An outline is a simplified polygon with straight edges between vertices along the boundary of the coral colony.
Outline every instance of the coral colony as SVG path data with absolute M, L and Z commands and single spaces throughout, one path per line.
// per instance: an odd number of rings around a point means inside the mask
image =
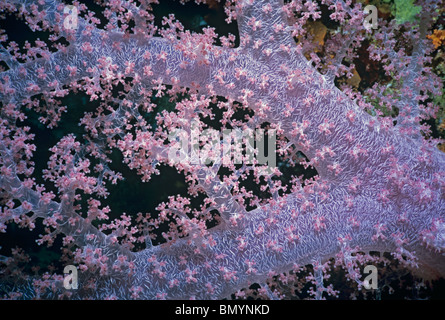
M 0 2 L 1 21 L 0 126 L 0 292 L 2 299 L 212 299 L 257 297 L 263 299 L 379 297 L 385 287 L 385 278 L 392 264 L 413 274 L 412 290 L 445 276 L 445 157 L 440 137 L 443 127 L 442 82 L 434 59 L 444 41 L 440 19 L 443 3 L 433 0 L 382 2 L 339 0 L 304 1 L 262 0 L 216 0 L 179 3 L 153 0 L 103 1 L 13 0 Z M 194 25 L 179 17 L 191 6 L 216 14 L 205 14 Z M 158 183 L 135 202 L 119 186 L 148 186 Z M 344 274 L 343 284 L 352 288 L 346 296 L 331 277 L 335 272 Z M 133 212 L 130 206 L 158 200 L 156 206 Z M 224 16 L 222 28 L 211 26 L 219 14 Z M 153 199 L 162 187 L 167 196 Z M 32 235 L 32 246 L 21 245 Z M 28 33 L 13 28 L 25 25 Z M 13 39 L 33 35 L 29 41 Z M 183 186 L 182 192 L 173 192 L 178 184 Z M 184 7 L 173 12 L 168 7 Z

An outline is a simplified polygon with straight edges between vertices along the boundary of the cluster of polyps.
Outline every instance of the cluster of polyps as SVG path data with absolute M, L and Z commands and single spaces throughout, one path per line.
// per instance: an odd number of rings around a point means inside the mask
M 1 75 L 0 96 L 3 103 L 0 136 L 0 186 L 6 200 L 0 215 L 0 230 L 5 231 L 9 220 L 32 229 L 37 218 L 43 218 L 49 233 L 42 236 L 40 242 L 52 242 L 57 233 L 65 233 L 64 244 L 72 250 L 76 245 L 75 261 L 100 290 L 78 293 L 78 297 L 171 298 L 217 298 L 246 286 L 253 279 L 266 279 L 289 265 L 315 263 L 314 275 L 307 278 L 318 287 L 310 292 L 320 299 L 324 293 L 336 295 L 332 288 L 324 286 L 325 272 L 323 262 L 334 256 L 348 270 L 350 277 L 359 283 L 358 264 L 365 261 L 351 250 L 393 250 L 398 258 L 415 255 L 435 274 L 445 274 L 443 260 L 444 156 L 421 137 L 420 113 L 431 114 L 430 109 L 420 105 L 421 90 L 437 94 L 437 81 L 425 79 L 430 71 L 407 59 L 392 40 L 379 46 L 379 41 L 394 36 L 389 24 L 377 32 L 371 49 L 372 57 L 384 63 L 399 62 L 384 68 L 388 73 L 400 71 L 395 80 L 404 79 L 400 99 L 382 95 L 384 88 L 378 86 L 369 91 L 371 98 L 396 104 L 400 111 L 397 119 L 400 126 L 393 128 L 391 119 L 373 118 L 363 110 L 371 107 L 362 96 L 347 89 L 342 93 L 334 86 L 333 75 L 350 74 L 351 68 L 341 64 L 345 58 L 353 59 L 350 49 L 366 37 L 360 21 L 360 4 L 351 7 L 342 1 L 322 1 L 334 13 L 330 16 L 348 31 L 336 33 L 326 47 L 326 56 L 321 59 L 309 51 L 317 45 L 303 39 L 306 23 L 322 17 L 318 3 L 297 0 L 284 4 L 280 1 L 228 1 L 226 9 L 229 21 L 237 17 L 240 33 L 240 48 L 231 48 L 234 38 L 221 39 L 223 48 L 212 45 L 217 34 L 208 27 L 201 36 L 184 30 L 172 16 L 163 20 L 162 40 L 151 37 L 155 29 L 150 4 L 130 1 L 107 2 L 106 16 L 113 20 L 104 31 L 97 28 L 93 18 L 79 19 L 79 29 L 65 32 L 71 45 L 55 54 L 45 53 L 42 45 L 38 44 L 42 58 L 17 66 L 20 56 L 13 46 L 3 54 L 10 69 Z M 226 159 L 238 160 L 231 155 L 209 167 L 207 161 L 221 152 L 221 140 L 212 143 L 215 134 L 209 131 L 195 142 L 189 140 L 190 124 L 196 114 L 212 117 L 208 101 L 198 101 L 193 92 L 200 92 L 215 101 L 217 94 L 232 102 L 238 100 L 257 114 L 250 124 L 268 122 L 295 146 L 306 154 L 319 173 L 319 178 L 306 182 L 303 188 L 294 187 L 287 196 L 276 191 L 279 184 L 268 180 L 273 200 L 251 211 L 246 210 L 244 199 L 251 196 L 237 181 L 251 169 L 258 174 L 258 167 L 237 169 L 221 183 L 217 174 Z M 90 223 L 109 214 L 94 198 L 107 195 L 103 180 L 116 182 L 122 178 L 108 167 L 112 147 L 120 151 L 126 164 L 148 181 L 159 163 L 173 166 L 187 174 L 190 196 L 203 190 L 213 201 L 191 218 L 187 200 L 173 196 L 167 205 L 160 205 L 158 219 L 153 222 L 140 214 L 139 221 L 155 229 L 173 216 L 181 230 L 164 233 L 167 245 L 152 246 L 150 236 L 136 237 L 138 231 L 127 214 L 98 230 Z M 41 93 L 51 98 L 65 96 L 70 91 L 85 90 L 92 100 L 102 101 L 100 107 L 82 118 L 88 141 L 81 145 L 73 135 L 65 136 L 54 148 L 44 177 L 58 188 L 58 198 L 33 181 L 32 136 L 20 123 L 25 119 L 21 104 L 57 119 L 62 109 L 53 104 L 44 107 L 32 96 Z M 63 5 L 56 10 L 48 1 L 30 5 L 26 0 L 6 5 L 0 2 L 0 8 L 11 11 L 22 5 L 19 11 L 34 29 L 52 26 L 57 34 L 57 23 L 62 21 Z M 161 111 L 156 118 L 156 129 L 148 124 L 144 114 L 157 110 L 149 99 L 186 93 L 191 88 L 191 98 L 177 103 L 175 112 Z M 172 161 L 184 145 L 203 154 L 194 167 L 184 161 Z M 221 223 L 214 229 L 206 230 L 205 222 L 211 207 L 219 212 Z M 87 218 L 82 217 L 76 204 L 81 193 L 91 197 Z M 142 238 L 147 244 L 146 250 L 134 254 L 128 249 Z M 434 15 L 434 1 L 423 2 L 425 15 Z M 415 56 L 425 55 L 426 43 L 412 47 Z M 421 23 L 413 39 L 425 36 L 426 23 Z M 118 84 L 123 86 L 122 97 L 117 98 L 111 93 Z M 270 297 L 283 296 L 264 287 L 260 290 Z M 128 32 L 131 17 L 135 20 L 134 36 Z M 184 129 L 177 138 L 169 136 L 176 128 Z M 88 156 L 100 163 L 92 171 Z M 221 124 L 233 123 L 226 114 Z M 29 58 L 36 58 L 36 50 L 30 51 Z M 302 38 L 297 46 L 292 36 Z M 122 270 L 130 270 L 123 280 Z M 99 231 L 112 230 L 108 236 Z M 320 75 L 313 66 L 326 73 Z

